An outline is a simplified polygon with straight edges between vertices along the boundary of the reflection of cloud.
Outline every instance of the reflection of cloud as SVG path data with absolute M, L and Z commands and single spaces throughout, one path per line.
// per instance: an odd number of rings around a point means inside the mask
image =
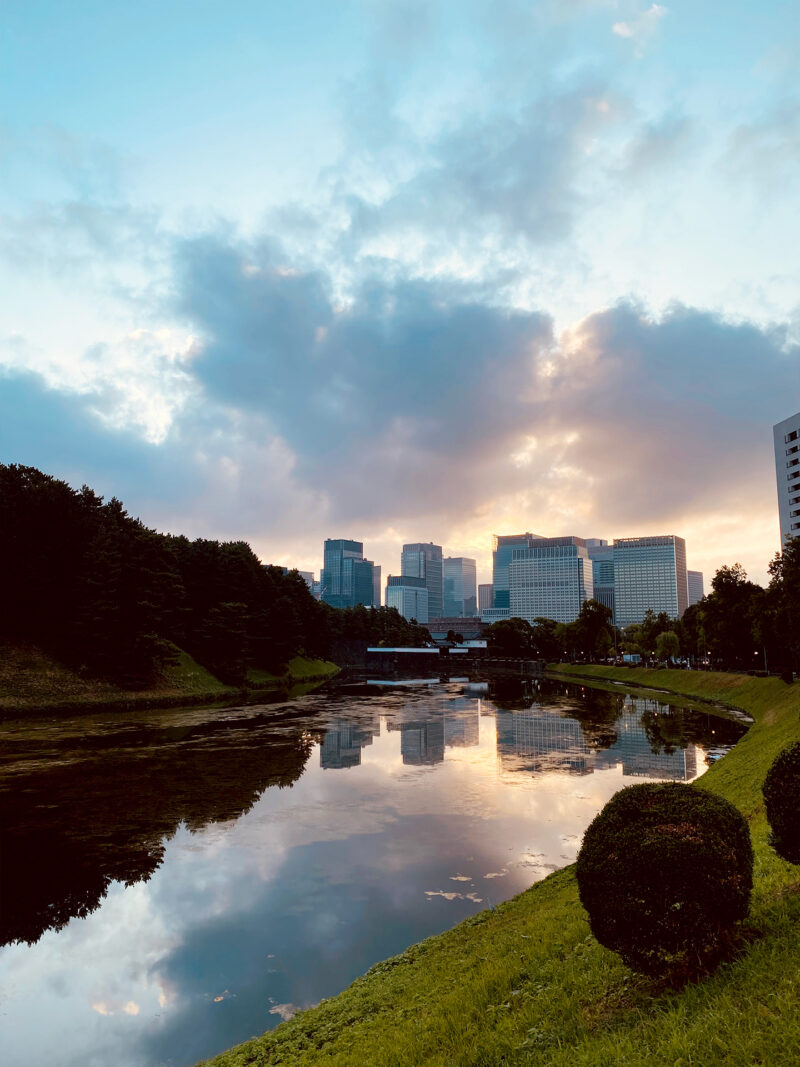
M 457 892 L 437 890 L 435 891 L 425 890 L 425 896 L 429 898 L 440 897 L 449 901 L 460 900 L 468 900 L 475 903 L 482 903 L 484 900 L 475 893 L 462 894 Z
M 300 1009 L 292 1003 L 285 1003 L 283 1004 L 277 1004 L 269 1009 L 269 1014 L 274 1015 L 279 1015 L 282 1020 L 286 1021 L 292 1018 Z

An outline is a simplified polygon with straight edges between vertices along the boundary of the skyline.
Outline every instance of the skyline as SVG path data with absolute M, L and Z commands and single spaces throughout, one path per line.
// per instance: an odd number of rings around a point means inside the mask
M 385 575 L 396 572 L 402 543 L 430 541 L 478 561 L 478 582 L 491 575 L 491 535 L 527 530 L 607 539 L 673 533 L 686 538 L 689 564 L 710 579 L 721 564 L 739 562 L 761 583 L 780 544 L 771 427 L 800 409 L 799 130 L 795 83 L 800 15 L 792 4 L 639 4 L 625 0 L 436 3 L 302 2 L 280 11 L 242 0 L 223 14 L 213 6 L 140 4 L 136 16 L 81 0 L 72 5 L 8 3 L 0 52 L 0 289 L 5 295 L 0 343 L 0 462 L 19 462 L 122 499 L 129 512 L 161 531 L 250 542 L 264 561 L 319 573 L 325 537 L 357 538 Z

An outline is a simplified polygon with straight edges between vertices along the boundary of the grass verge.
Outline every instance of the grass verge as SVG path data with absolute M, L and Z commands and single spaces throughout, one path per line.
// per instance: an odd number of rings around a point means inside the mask
M 176 648 L 176 662 L 165 668 L 160 683 L 150 689 L 130 691 L 101 680 L 88 678 L 59 663 L 37 648 L 30 646 L 0 646 L 0 716 L 49 713 L 68 714 L 88 709 L 103 710 L 129 710 L 134 708 L 169 707 L 242 700 L 244 690 L 224 684 L 183 650 Z M 326 661 L 295 657 L 281 676 L 255 671 L 252 682 L 248 679 L 247 692 L 297 691 L 299 685 L 306 690 L 334 675 L 340 668 Z
M 740 808 L 750 823 L 756 857 L 752 914 L 743 932 L 740 955 L 707 979 L 676 991 L 632 973 L 592 938 L 577 893 L 573 866 L 562 870 L 513 899 L 374 967 L 345 991 L 268 1032 L 207 1062 L 215 1067 L 277 1064 L 477 1065 L 524 1064 L 587 1065 L 791 1064 L 800 1060 L 800 870 L 780 860 L 769 847 L 760 790 L 767 768 L 783 745 L 800 738 L 800 685 L 788 686 L 778 680 L 706 673 L 598 668 L 564 669 L 557 676 L 648 686 L 738 707 L 754 718 L 746 737 L 703 777 L 701 785 L 726 797 Z

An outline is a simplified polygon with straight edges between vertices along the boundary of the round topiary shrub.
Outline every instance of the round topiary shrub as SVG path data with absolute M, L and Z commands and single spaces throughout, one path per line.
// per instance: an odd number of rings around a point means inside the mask
M 588 912 L 592 932 L 601 944 L 617 952 L 628 966 L 644 973 L 676 977 L 708 971 L 725 953 L 733 925 L 747 915 L 752 884 L 753 853 L 747 823 L 735 807 L 722 798 L 688 785 L 649 783 L 624 788 L 613 797 L 587 828 L 577 862 L 577 877 L 581 902 Z
M 767 816 L 771 829 L 770 844 L 781 857 L 794 864 L 800 864 L 800 742 L 791 745 L 782 751 L 775 760 L 769 770 L 762 788 Z

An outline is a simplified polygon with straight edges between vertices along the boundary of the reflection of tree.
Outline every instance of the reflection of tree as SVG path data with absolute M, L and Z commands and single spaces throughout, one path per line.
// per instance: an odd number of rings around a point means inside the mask
M 656 753 L 672 754 L 677 748 L 684 749 L 692 743 L 706 749 L 720 745 L 733 745 L 743 735 L 745 727 L 733 720 L 691 709 L 645 701 L 634 701 L 634 704 L 650 705 L 641 709 L 641 724 L 652 750 Z
M 578 706 L 570 713 L 579 721 L 587 746 L 594 749 L 606 749 L 612 747 L 618 740 L 616 725 L 624 707 L 624 699 L 621 695 L 600 690 L 584 690 L 579 696 Z
M 61 929 L 72 917 L 85 916 L 97 907 L 114 879 L 129 885 L 149 878 L 164 859 L 164 839 L 172 836 L 181 822 L 192 830 L 243 815 L 269 785 L 288 786 L 301 777 L 313 740 L 297 726 L 280 726 L 255 717 L 247 720 L 218 720 L 182 727 L 128 729 L 69 750 L 65 747 L 45 762 L 32 750 L 29 770 L 16 771 L 0 778 L 3 818 L 0 830 L 0 943 L 23 941 L 33 943 L 48 929 Z
M 531 686 L 530 681 L 523 677 L 496 677 L 489 680 L 489 697 L 499 710 L 524 710 L 531 707 L 538 696 Z

